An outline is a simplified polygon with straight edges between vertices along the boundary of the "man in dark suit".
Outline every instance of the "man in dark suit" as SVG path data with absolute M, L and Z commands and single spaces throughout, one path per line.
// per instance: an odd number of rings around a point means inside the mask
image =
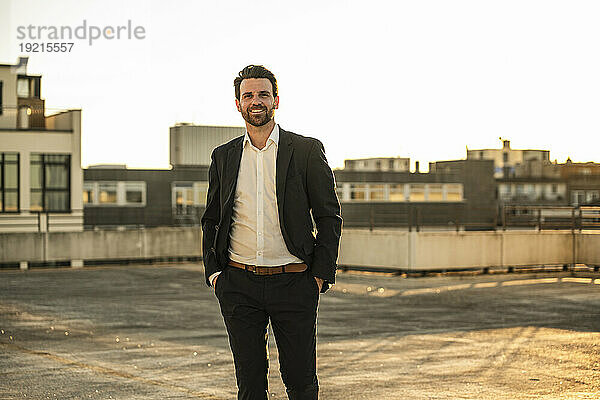
M 202 218 L 204 266 L 207 285 L 214 287 L 227 330 L 234 359 L 239 399 L 267 399 L 267 324 L 271 322 L 279 353 L 281 374 L 290 400 L 318 399 L 318 384 L 316 372 L 316 322 L 319 293 L 324 293 L 335 280 L 336 263 L 342 222 L 333 174 L 326 160 L 322 143 L 316 139 L 303 136 L 282 129 L 274 121 L 274 111 L 279 105 L 277 83 L 273 74 L 264 67 L 251 65 L 242 70 L 234 81 L 236 104 L 246 123 L 246 134 L 216 148 L 212 153 L 206 209 Z

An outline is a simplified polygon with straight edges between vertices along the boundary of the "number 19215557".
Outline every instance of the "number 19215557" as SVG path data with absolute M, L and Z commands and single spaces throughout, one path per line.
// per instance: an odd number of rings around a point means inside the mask
M 31 43 L 29 42 L 23 42 L 18 44 L 21 52 L 36 53 L 62 53 L 71 52 L 74 44 L 75 43 L 57 42 L 40 43 L 36 42 Z

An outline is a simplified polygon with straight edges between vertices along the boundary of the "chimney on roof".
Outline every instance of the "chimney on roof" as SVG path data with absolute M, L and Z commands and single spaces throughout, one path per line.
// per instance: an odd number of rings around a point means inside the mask
M 510 149 L 510 140 L 503 140 L 503 149 Z
M 420 173 L 419 169 L 420 165 L 419 166 L 419 161 L 415 161 L 415 173 Z
M 17 64 L 13 66 L 18 74 L 26 74 L 27 72 L 28 57 L 19 57 L 18 60 Z

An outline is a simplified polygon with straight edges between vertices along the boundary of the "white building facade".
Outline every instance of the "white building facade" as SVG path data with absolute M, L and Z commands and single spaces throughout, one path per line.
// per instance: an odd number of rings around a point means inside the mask
M 22 57 L 16 65 L 0 64 L 0 232 L 63 231 L 83 231 L 81 148 L 81 110 L 69 110 L 46 116 L 45 102 L 41 97 L 41 76 L 27 74 L 27 58 Z

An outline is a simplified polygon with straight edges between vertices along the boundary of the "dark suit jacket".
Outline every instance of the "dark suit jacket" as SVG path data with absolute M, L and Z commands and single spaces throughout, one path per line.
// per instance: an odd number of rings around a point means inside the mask
M 282 236 L 290 253 L 303 260 L 309 267 L 313 275 L 325 280 L 322 291 L 324 293 L 335 280 L 336 263 L 342 222 L 339 202 L 336 195 L 334 177 L 325 157 L 323 145 L 319 140 L 284 131 L 280 126 L 280 135 L 277 152 L 276 165 L 276 196 Z M 206 282 L 210 285 L 208 278 L 214 273 L 223 269 L 229 263 L 229 233 L 232 220 L 232 213 L 244 137 L 242 136 L 214 149 L 209 170 L 209 184 L 206 207 L 202 220 L 203 240 L 203 254 Z M 316 226 L 316 236 L 314 232 L 313 219 Z

